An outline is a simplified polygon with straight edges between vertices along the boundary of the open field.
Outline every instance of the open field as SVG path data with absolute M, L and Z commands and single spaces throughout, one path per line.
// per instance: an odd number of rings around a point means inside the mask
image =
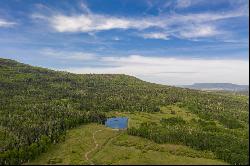
M 104 130 L 100 134 L 99 132 L 100 136 L 98 135 L 96 136 L 98 144 L 102 145 L 111 138 L 117 135 L 117 133 L 101 125 L 93 124 L 89 124 L 91 125 L 83 125 L 74 129 L 68 131 L 66 135 L 66 139 L 65 142 L 64 142 L 57 144 L 51 146 L 48 152 L 42 154 L 35 160 L 27 164 L 90 164 L 85 158 L 85 154 L 93 148 L 95 147 L 94 140 L 93 142 L 92 136 L 93 132 L 100 130 Z M 91 156 L 91 154 L 88 155 Z
M 193 119 L 199 120 L 198 119 L 200 118 L 198 116 L 194 114 L 189 111 L 174 105 L 170 105 L 172 106 L 162 107 L 160 112 L 149 113 L 145 112 L 109 112 L 108 115 L 111 116 L 122 116 L 127 117 L 129 118 L 129 122 L 128 126 L 131 127 L 138 127 L 139 125 L 140 124 L 144 122 L 154 122 L 159 123 L 162 118 L 181 117 L 185 120 L 189 121 Z
M 210 152 L 203 152 L 194 150 L 185 146 L 166 144 L 157 144 L 151 141 L 141 138 L 127 135 L 125 131 L 115 131 L 102 125 L 91 124 L 89 125 L 83 125 L 77 128 L 68 131 L 66 135 L 66 141 L 52 146 L 51 146 L 48 152 L 42 154 L 37 159 L 25 164 L 91 164 L 92 160 L 93 164 L 226 164 L 225 162 L 214 159 L 214 155 Z M 90 153 L 88 156 L 90 161 L 86 161 L 85 154 L 95 148 L 95 144 L 92 137 L 94 132 L 100 130 L 102 131 L 96 133 L 95 137 L 98 144 L 98 148 Z

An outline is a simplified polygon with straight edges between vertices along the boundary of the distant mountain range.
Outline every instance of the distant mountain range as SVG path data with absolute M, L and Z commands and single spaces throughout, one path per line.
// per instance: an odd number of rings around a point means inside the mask
M 220 90 L 227 91 L 236 91 L 234 92 L 243 91 L 249 91 L 249 85 L 240 85 L 229 83 L 195 83 L 192 85 L 183 85 L 179 87 L 194 89 L 201 90 L 208 90 L 213 91 L 211 90 L 218 91 L 222 91 Z

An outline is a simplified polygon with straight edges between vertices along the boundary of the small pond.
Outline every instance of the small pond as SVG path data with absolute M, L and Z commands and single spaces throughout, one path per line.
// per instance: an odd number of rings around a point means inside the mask
M 126 117 L 117 117 L 113 118 L 108 118 L 105 123 L 105 126 L 108 127 L 116 129 L 126 129 L 128 126 L 128 118 Z

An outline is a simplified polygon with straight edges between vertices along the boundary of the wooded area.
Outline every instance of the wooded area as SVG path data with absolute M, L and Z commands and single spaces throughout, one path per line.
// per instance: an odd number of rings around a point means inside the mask
M 163 119 L 161 124 L 144 124 L 138 129 L 133 128 L 129 129 L 129 133 L 151 139 L 159 143 L 166 142 L 185 144 L 194 148 L 213 151 L 220 158 L 233 164 L 246 164 L 248 161 L 248 118 L 249 114 L 248 101 L 248 97 L 242 97 L 216 94 L 150 83 L 143 81 L 131 76 L 115 74 L 73 74 L 66 72 L 58 72 L 42 68 L 22 64 L 15 61 L 0 58 L 0 164 L 19 164 L 34 158 L 48 148 L 49 144 L 58 142 L 63 139 L 67 129 L 86 123 L 95 122 L 102 123 L 106 120 L 105 112 L 112 111 L 138 111 L 153 112 L 160 111 L 160 106 L 165 106 L 175 104 L 188 109 L 193 113 L 198 115 L 203 121 L 189 124 L 181 119 Z M 217 128 L 213 121 L 220 123 L 225 128 Z

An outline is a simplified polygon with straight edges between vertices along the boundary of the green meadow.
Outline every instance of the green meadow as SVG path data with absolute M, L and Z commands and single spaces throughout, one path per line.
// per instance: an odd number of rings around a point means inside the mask
M 104 164 L 112 165 L 120 164 L 198 164 L 228 164 L 223 161 L 216 159 L 216 157 L 211 151 L 198 151 L 186 146 L 171 144 L 159 144 L 144 138 L 128 135 L 126 131 L 121 131 L 113 130 L 102 125 L 93 123 L 86 125 L 82 125 L 76 128 L 67 131 L 65 141 L 54 145 L 51 145 L 49 149 L 46 153 L 42 153 L 37 159 L 33 160 L 25 164 Z M 158 122 L 162 118 L 166 118 L 180 116 L 187 120 L 198 119 L 196 115 L 182 109 L 176 106 L 169 107 L 163 107 L 159 113 L 144 113 L 140 112 L 136 113 L 122 112 L 110 112 L 108 116 L 124 116 L 129 117 L 129 127 L 134 127 L 144 122 Z M 95 148 L 95 143 L 93 139 L 93 132 L 100 130 L 95 136 L 96 141 L 98 145 L 98 148 L 89 154 L 89 160 L 85 159 L 85 154 Z

